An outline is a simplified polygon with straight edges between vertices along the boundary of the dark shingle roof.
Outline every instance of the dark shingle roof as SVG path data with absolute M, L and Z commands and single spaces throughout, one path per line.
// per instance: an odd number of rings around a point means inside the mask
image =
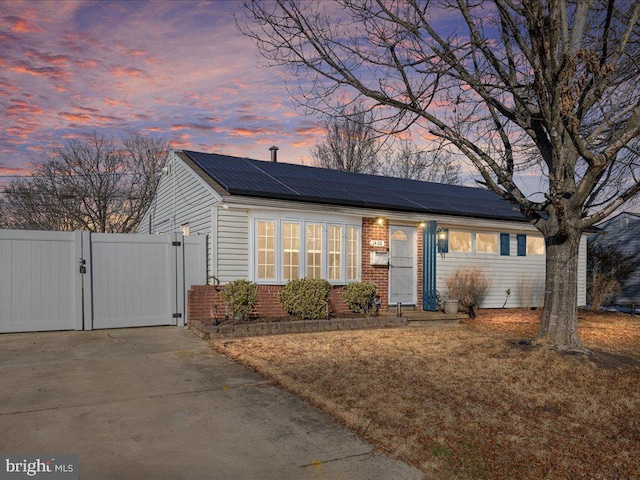
M 489 190 L 467 187 L 348 172 L 293 164 L 269 162 L 223 155 L 184 151 L 183 153 L 230 194 L 256 197 L 388 210 L 518 221 L 527 221 L 515 205 L 508 202 Z

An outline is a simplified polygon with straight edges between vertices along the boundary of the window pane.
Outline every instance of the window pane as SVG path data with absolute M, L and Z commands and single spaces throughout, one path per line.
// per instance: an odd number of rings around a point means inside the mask
M 471 232 L 449 231 L 449 252 L 471 252 Z
M 527 235 L 526 240 L 526 255 L 544 255 L 545 250 L 544 247 L 544 237 L 539 237 Z
M 257 221 L 257 274 L 257 279 L 275 279 L 275 235 L 276 227 L 275 222 L 269 221 Z
M 360 258 L 360 240 L 359 229 L 355 227 L 347 227 L 347 280 L 358 280 L 359 276 Z
M 498 253 L 498 238 L 497 234 L 489 233 L 476 233 L 476 252 L 481 253 Z
M 300 235 L 300 225 L 296 223 L 282 223 L 282 279 L 285 280 L 298 279 L 300 270 L 299 265 Z
M 306 224 L 306 278 L 322 278 L 322 226 L 315 224 Z
M 328 226 L 328 280 L 341 280 L 342 276 L 341 262 L 342 256 L 342 226 Z

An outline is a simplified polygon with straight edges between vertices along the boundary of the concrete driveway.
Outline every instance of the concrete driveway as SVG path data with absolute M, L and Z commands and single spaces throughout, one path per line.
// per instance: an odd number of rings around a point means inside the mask
M 78 454 L 79 479 L 350 479 L 420 479 L 423 475 L 414 468 L 379 454 L 329 417 L 293 396 L 276 388 L 256 374 L 212 351 L 207 344 L 183 328 L 157 327 L 86 332 L 61 332 L 0 335 L 0 454 Z

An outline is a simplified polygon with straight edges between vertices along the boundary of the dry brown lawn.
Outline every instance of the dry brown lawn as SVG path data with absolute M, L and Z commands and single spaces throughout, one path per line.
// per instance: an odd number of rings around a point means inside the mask
M 535 336 L 540 313 L 521 310 L 482 311 L 477 319 L 452 328 L 405 328 L 287 335 L 212 342 L 215 349 L 249 366 L 280 385 L 326 411 L 378 448 L 423 470 L 427 479 L 640 479 L 640 320 L 627 315 L 580 313 L 581 334 L 586 346 L 595 353 L 590 356 L 561 354 L 555 351 L 518 344 L 518 339 Z

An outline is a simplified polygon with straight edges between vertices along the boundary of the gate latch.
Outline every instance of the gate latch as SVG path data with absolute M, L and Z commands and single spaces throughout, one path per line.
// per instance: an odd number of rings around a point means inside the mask
M 79 260 L 79 273 L 84 274 L 86 274 L 86 260 L 85 260 L 81 258 Z

